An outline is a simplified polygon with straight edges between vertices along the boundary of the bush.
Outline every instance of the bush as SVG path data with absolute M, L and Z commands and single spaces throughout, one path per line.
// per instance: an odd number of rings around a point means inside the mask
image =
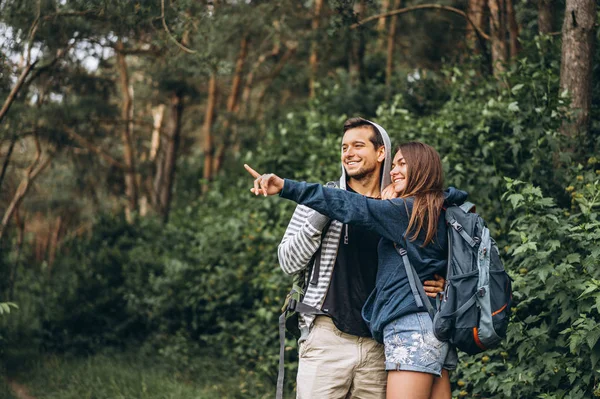
M 129 342 L 143 340 L 151 329 L 148 315 L 135 306 L 137 298 L 143 295 L 151 275 L 163 272 L 160 261 L 161 247 L 153 244 L 161 226 L 149 220 L 137 225 L 128 225 L 123 218 L 103 216 L 98 220 L 90 237 L 73 240 L 63 247 L 64 254 L 57 259 L 45 282 L 39 289 L 43 345 L 48 348 L 63 351 L 92 352 L 105 346 L 123 346 Z
M 479 65 L 445 69 L 442 74 L 411 75 L 410 91 L 378 106 L 376 121 L 386 128 L 394 141 L 422 140 L 436 147 L 442 155 L 449 184 L 467 190 L 488 223 L 503 252 L 505 263 L 514 280 L 515 318 L 503 348 L 479 356 L 464 357 L 455 379 L 455 395 L 493 398 L 514 397 L 583 398 L 599 393 L 597 367 L 599 330 L 600 278 L 595 267 L 600 263 L 598 162 L 575 151 L 579 139 L 559 133 L 568 99 L 559 95 L 557 58 L 558 46 L 552 39 L 536 38 L 524 52 L 531 57 L 522 59 L 499 80 L 479 74 Z M 339 177 L 339 153 L 344 119 L 353 114 L 357 94 L 338 82 L 321 88 L 319 96 L 303 109 L 285 113 L 244 143 L 250 149 L 204 197 L 182 194 L 169 222 L 165 227 L 150 219 L 129 226 L 119 218 L 101 217 L 89 238 L 71 242 L 62 253 L 43 292 L 44 344 L 51 348 L 89 351 L 105 346 L 144 341 L 146 350 L 155 351 L 193 374 L 193 359 L 202 347 L 210 347 L 241 365 L 244 372 L 275 381 L 278 355 L 277 315 L 291 282 L 277 266 L 276 249 L 295 205 L 277 198 L 254 200 L 248 190 L 252 182 L 240 164 L 245 161 L 258 170 L 314 182 L 325 182 Z M 296 374 L 295 341 L 287 340 L 287 376 Z M 189 170 L 179 180 L 188 184 L 197 181 L 197 170 Z M 439 90 L 434 102 L 422 103 L 434 87 Z M 368 99 L 367 111 L 381 93 L 378 88 Z M 183 186 L 178 190 L 193 194 L 198 188 Z M 595 150 L 599 145 L 590 139 L 585 148 Z
M 593 395 L 600 396 L 599 375 L 596 367 L 600 358 L 600 315 L 600 272 L 597 267 L 600 262 L 600 221 L 597 213 L 600 208 L 600 180 L 593 168 L 580 165 L 573 171 L 577 174 L 572 185 L 565 188 L 573 196 L 573 206 L 565 208 L 558 206 L 553 198 L 544 196 L 540 188 L 517 180 L 507 179 L 507 190 L 504 199 L 511 204 L 516 216 L 512 221 L 507 250 L 507 266 L 514 278 L 514 294 L 515 303 L 513 321 L 509 327 L 508 338 L 503 347 L 462 361 L 458 369 L 458 378 L 462 383 L 455 393 L 465 392 L 474 397 L 588 398 Z

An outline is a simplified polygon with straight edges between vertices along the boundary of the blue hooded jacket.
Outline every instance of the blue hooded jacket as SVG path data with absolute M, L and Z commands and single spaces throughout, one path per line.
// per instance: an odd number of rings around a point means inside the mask
M 369 327 L 374 338 L 379 342 L 383 342 L 383 330 L 386 325 L 404 315 L 424 311 L 416 306 L 401 258 L 394 247 L 394 241 L 407 250 L 408 256 L 421 281 L 434 279 L 434 274 L 445 275 L 447 264 L 447 234 L 444 211 L 440 214 L 437 232 L 432 242 L 422 248 L 427 233 L 422 229 L 414 242 L 404 238 L 410 218 L 413 202 L 412 198 L 384 200 L 371 199 L 362 195 L 342 190 L 324 187 L 319 184 L 312 184 L 285 179 L 284 186 L 280 196 L 309 207 L 324 215 L 344 223 L 357 225 L 370 230 L 382 236 L 378 246 L 378 270 L 375 289 L 368 298 L 362 310 L 363 317 Z M 467 193 L 450 187 L 445 193 L 445 205 L 460 205 L 467 199 Z M 413 237 L 411 232 L 407 237 Z

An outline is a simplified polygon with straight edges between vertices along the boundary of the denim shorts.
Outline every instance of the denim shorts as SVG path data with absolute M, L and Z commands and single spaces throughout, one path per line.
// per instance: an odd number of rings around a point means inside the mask
M 456 349 L 446 342 L 438 341 L 433 332 L 433 324 L 427 311 L 403 316 L 386 325 L 383 332 L 386 363 L 386 371 L 412 371 L 423 372 L 441 376 L 442 368 L 452 370 L 456 368 L 458 359 Z

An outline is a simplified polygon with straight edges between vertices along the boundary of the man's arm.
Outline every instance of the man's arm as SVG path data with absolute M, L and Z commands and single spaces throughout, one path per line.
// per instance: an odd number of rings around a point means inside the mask
M 278 247 L 278 256 L 281 269 L 288 274 L 293 274 L 307 267 L 313 256 L 321 244 L 322 235 L 322 231 L 327 225 L 330 219 L 303 205 L 298 205 L 287 228 L 283 238 Z

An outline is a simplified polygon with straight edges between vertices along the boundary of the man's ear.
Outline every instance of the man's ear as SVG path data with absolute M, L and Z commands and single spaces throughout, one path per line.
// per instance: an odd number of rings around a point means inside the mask
M 382 145 L 377 151 L 377 158 L 378 162 L 383 162 L 385 159 L 386 152 L 385 149 L 385 145 Z

